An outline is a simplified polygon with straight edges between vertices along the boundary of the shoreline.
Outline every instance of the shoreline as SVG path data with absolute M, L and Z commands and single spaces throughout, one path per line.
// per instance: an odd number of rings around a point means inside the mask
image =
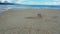
M 46 8 L 38 8 L 40 9 L 34 8 L 18 8 L 14 9 L 10 7 L 11 8 L 8 8 L 1 13 L 0 14 L 4 14 L 6 11 L 11 10 L 18 10 L 20 9 L 25 10 L 29 10 L 31 9 L 36 10 L 34 9 L 39 10 L 53 10 L 60 11 L 59 9 L 52 9 L 48 8 L 50 9 Z
M 5 13 L 9 10 L 20 10 L 18 9 L 23 10 L 53 10 L 60 11 L 59 9 L 49 9 L 45 8 L 47 9 L 43 8 L 42 9 L 40 8 L 41 9 L 33 8 L 20 8 L 12 9 L 11 7 L 7 9 L 1 13 L 0 14 L 1 15 Z

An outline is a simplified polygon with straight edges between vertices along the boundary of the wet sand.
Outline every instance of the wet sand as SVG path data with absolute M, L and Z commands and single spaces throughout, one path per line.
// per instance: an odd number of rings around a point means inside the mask
M 56 10 L 48 9 L 11 9 L 7 11 L 0 15 L 0 34 L 60 34 L 60 10 Z M 42 16 L 42 18 L 39 18 L 37 15 L 39 12 Z

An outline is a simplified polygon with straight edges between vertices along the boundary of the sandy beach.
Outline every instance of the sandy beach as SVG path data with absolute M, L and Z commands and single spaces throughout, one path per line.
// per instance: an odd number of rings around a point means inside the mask
M 9 10 L 4 12 L 4 13 L 0 15 L 0 34 L 60 34 L 60 10 L 48 9 L 35 9 L 29 8 L 31 9 L 9 9 Z M 40 13 L 42 16 L 42 18 L 38 18 L 37 14 Z M 29 18 L 29 17 L 33 17 L 34 18 Z

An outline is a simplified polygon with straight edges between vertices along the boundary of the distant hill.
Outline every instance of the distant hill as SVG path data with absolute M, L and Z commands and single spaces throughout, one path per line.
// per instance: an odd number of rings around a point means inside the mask
M 4 1 L 3 4 L 0 0 L 0 5 L 15 5 L 15 3 L 9 3 L 8 1 Z
M 17 4 L 11 3 L 0 3 L 0 5 L 15 5 Z

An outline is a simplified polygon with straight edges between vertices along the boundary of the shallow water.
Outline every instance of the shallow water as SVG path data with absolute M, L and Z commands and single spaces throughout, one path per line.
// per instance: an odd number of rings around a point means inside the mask
M 14 6 L 12 5 L 0 5 L 0 13 L 1 13 L 7 10 L 12 8 Z
M 46 9 L 44 8 L 51 9 L 58 9 L 59 11 L 60 8 L 56 8 L 59 6 L 55 7 L 38 7 L 26 6 L 14 5 L 0 5 L 0 14 L 9 9 L 15 9 L 19 8 L 17 9 L 21 8 L 26 9 L 30 8 L 37 9 Z

